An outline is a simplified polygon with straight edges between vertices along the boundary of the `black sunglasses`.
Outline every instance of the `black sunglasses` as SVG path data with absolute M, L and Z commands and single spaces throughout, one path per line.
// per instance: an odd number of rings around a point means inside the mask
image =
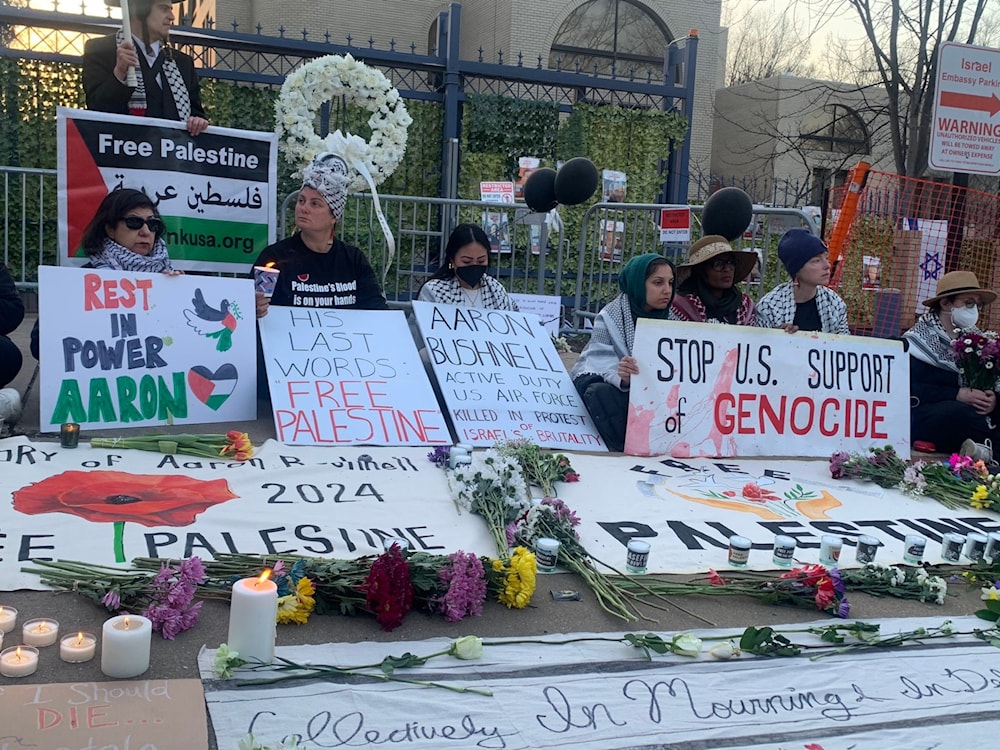
M 126 226 L 129 230 L 137 230 L 141 229 L 143 225 L 147 226 L 151 232 L 158 235 L 163 231 L 164 227 L 163 221 L 157 218 L 144 219 L 138 216 L 128 216 L 120 219 Z

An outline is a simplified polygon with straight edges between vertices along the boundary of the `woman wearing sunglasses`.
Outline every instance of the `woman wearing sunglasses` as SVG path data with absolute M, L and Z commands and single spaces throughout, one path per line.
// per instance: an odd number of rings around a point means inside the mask
M 685 321 L 719 323 L 754 326 L 754 302 L 736 286 L 747 278 L 757 261 L 756 253 L 749 251 L 735 251 L 724 237 L 717 235 L 706 235 L 691 246 L 688 260 L 678 266 L 678 289 L 671 308 L 677 319 Z
M 90 265 L 95 268 L 157 273 L 178 274 L 182 273 L 172 267 L 163 237 L 164 225 L 149 197 L 143 192 L 132 189 L 123 188 L 112 191 L 105 197 L 84 233 L 82 243 L 90 259 Z

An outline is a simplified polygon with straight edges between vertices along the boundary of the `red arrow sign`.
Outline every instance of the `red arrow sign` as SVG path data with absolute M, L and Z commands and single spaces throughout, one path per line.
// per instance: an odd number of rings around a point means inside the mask
M 940 98 L 941 106 L 951 107 L 960 109 L 981 111 L 988 112 L 991 117 L 1000 111 L 1000 100 L 995 93 L 988 96 L 983 96 L 946 91 L 942 91 Z

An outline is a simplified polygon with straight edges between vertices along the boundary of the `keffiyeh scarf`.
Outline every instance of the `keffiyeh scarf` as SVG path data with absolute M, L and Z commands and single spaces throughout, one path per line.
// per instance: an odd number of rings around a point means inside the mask
M 182 76 L 173 58 L 169 47 L 162 43 L 159 52 L 155 60 L 150 66 L 154 79 L 161 71 L 169 87 L 178 113 L 178 120 L 185 123 L 191 115 L 190 96 Z M 137 70 L 137 85 L 133 90 L 128 103 L 130 114 L 141 116 L 145 114 L 147 107 L 147 102 L 144 76 Z M 133 39 L 139 55 L 144 55 L 144 51 L 138 47 L 144 42 Z M 123 34 L 120 29 L 117 34 L 117 44 L 121 44 L 123 40 Z
M 912 328 L 902 335 L 909 344 L 909 353 L 921 361 L 936 367 L 952 371 L 958 374 L 958 367 L 952 355 L 952 340 L 945 331 L 938 316 L 934 312 L 930 311 L 921 316 Z
M 91 255 L 91 262 L 95 268 L 101 268 L 139 272 L 147 272 L 152 273 L 173 271 L 165 243 L 162 238 L 157 238 L 150 253 L 146 256 L 140 255 L 119 244 L 110 238 L 106 238 L 100 251 Z

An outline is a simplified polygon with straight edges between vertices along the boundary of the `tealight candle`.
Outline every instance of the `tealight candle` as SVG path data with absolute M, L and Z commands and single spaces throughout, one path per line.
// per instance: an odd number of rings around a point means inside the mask
M 230 649 L 239 653 L 242 658 L 269 663 L 273 662 L 276 634 L 277 598 L 277 585 L 269 578 L 271 571 L 267 571 L 259 577 L 242 579 L 233 584 L 227 645 Z
M 38 649 L 31 646 L 21 645 L 11 647 L 0 652 L 0 674 L 9 677 L 22 677 L 31 675 L 36 671 L 38 663 Z
M 58 638 L 59 630 L 59 624 L 56 620 L 47 618 L 38 618 L 26 621 L 22 628 L 22 640 L 25 645 L 40 647 L 54 644 Z
M 102 629 L 101 660 L 101 670 L 106 676 L 114 678 L 129 678 L 141 675 L 149 669 L 152 627 L 149 619 L 139 615 L 128 614 L 113 617 L 105 622 Z
M 254 266 L 255 291 L 262 293 L 266 297 L 270 299 L 274 292 L 280 271 L 272 265 L 262 266 Z
M 6 633 L 11 631 L 15 628 L 18 611 L 15 608 L 7 606 L 0 606 L 0 634 Z
M 79 663 L 89 661 L 96 655 L 96 638 L 93 634 L 82 632 L 76 634 L 64 636 L 60 642 L 60 658 L 64 661 L 70 663 Z
M 80 425 L 76 423 L 63 423 L 60 429 L 60 445 L 64 448 L 77 448 L 80 434 Z

